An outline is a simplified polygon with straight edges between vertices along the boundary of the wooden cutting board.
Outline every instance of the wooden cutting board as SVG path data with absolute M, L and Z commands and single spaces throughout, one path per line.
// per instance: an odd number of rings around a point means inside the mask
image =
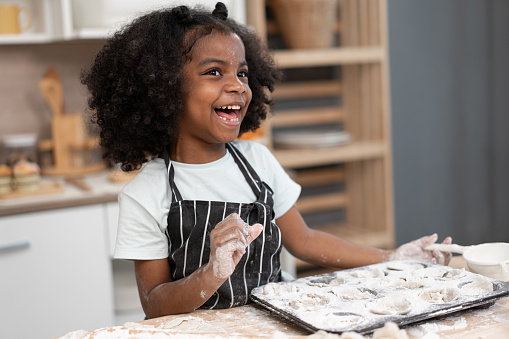
M 52 66 L 45 74 L 39 83 L 39 87 L 42 93 L 53 113 L 52 122 L 52 139 L 39 141 L 39 151 L 51 151 L 53 155 L 53 167 L 42 168 L 42 174 L 49 175 L 80 176 L 84 174 L 98 172 L 103 170 L 107 167 L 105 162 L 91 164 L 84 160 L 83 153 L 98 148 L 98 139 L 88 137 L 84 120 L 84 116 L 80 113 L 65 113 L 63 93 L 63 90 L 58 71 Z

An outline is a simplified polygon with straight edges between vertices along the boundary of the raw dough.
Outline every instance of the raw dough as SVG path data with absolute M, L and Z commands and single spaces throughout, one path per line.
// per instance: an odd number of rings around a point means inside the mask
M 271 283 L 266 284 L 263 288 L 263 294 L 266 295 L 281 295 L 285 293 L 297 293 L 301 290 L 296 285 L 292 284 L 283 284 L 271 282 Z
M 387 266 L 387 269 L 391 270 L 400 271 L 406 271 L 404 272 L 412 271 L 425 268 L 426 266 L 423 264 L 413 262 L 397 261 L 392 261 L 394 262 L 389 262 Z
M 329 282 L 329 285 L 332 286 L 337 286 L 341 285 L 345 283 L 345 279 L 341 277 L 338 277 L 334 279 Z
M 415 271 L 416 275 L 422 278 L 429 278 L 437 280 L 452 280 L 462 278 L 465 274 L 465 269 L 450 269 L 439 266 L 435 267 L 430 267 L 426 269 Z
M 439 304 L 452 302 L 460 296 L 460 289 L 453 287 L 446 287 L 444 288 L 430 288 L 423 291 L 419 294 L 420 298 L 430 303 Z
M 413 289 L 422 287 L 426 284 L 421 280 L 423 279 L 409 277 L 397 276 L 389 276 L 382 278 L 381 283 L 385 287 L 395 289 Z
M 342 286 L 335 287 L 330 290 L 330 292 L 339 297 L 343 299 L 350 300 L 369 299 L 375 297 L 375 294 L 371 293 L 368 289 L 363 291 L 356 287 L 349 285 L 340 285 Z
M 308 285 L 312 286 L 321 287 L 338 286 L 345 283 L 345 279 L 342 277 L 337 277 L 335 278 L 330 279 L 332 280 L 326 279 L 315 279 L 307 282 Z
M 300 298 L 295 299 L 290 302 L 290 306 L 296 310 L 301 311 L 312 311 L 321 309 L 326 307 L 330 302 L 330 298 L 324 295 L 312 293 L 309 293 L 304 295 Z
M 466 275 L 465 270 L 463 269 L 451 269 L 442 276 L 439 280 L 452 280 L 461 278 Z
M 378 267 L 374 267 L 376 268 L 368 269 L 361 269 L 355 270 L 350 273 L 353 277 L 360 278 L 375 278 L 382 277 L 385 275 L 383 271 Z
M 373 339 L 409 339 L 408 335 L 406 331 L 399 328 L 397 324 L 393 322 L 387 322 L 383 327 L 375 331 L 373 335 Z
M 390 296 L 381 298 L 367 304 L 368 310 L 373 313 L 377 314 L 386 315 L 402 315 L 406 314 L 410 312 L 412 308 L 410 301 L 404 297 L 396 295 L 397 296 Z
M 336 329 L 355 326 L 363 322 L 364 318 L 360 316 L 352 314 L 335 314 L 334 313 L 326 315 L 324 322 L 325 327 L 332 329 Z
M 467 283 L 461 287 L 461 291 L 466 294 L 473 295 L 488 293 L 493 292 L 493 284 L 490 279 L 487 278 L 483 276 L 481 276 L 474 278 L 472 282 Z

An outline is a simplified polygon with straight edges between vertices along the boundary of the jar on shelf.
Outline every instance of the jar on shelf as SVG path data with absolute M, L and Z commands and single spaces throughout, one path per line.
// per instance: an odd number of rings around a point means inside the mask
M 7 165 L 12 166 L 20 160 L 26 160 L 37 164 L 37 134 L 29 134 L 20 134 L 4 135 L 2 140 L 3 146 L 2 155 L 1 153 L 0 162 Z

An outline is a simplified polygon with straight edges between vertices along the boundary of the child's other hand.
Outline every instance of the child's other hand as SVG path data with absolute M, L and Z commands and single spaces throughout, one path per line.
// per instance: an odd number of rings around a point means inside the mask
M 214 276 L 220 279 L 226 279 L 232 274 L 236 266 L 244 254 L 247 246 L 255 239 L 259 236 L 263 229 L 262 224 L 249 225 L 242 220 L 238 214 L 234 213 L 228 216 L 222 221 L 217 224 L 210 234 L 211 248 L 209 263 L 212 267 Z
M 441 252 L 437 250 L 430 251 L 423 249 L 426 247 L 436 242 L 438 238 L 437 234 L 431 234 L 433 235 L 426 236 L 405 244 L 399 247 L 389 256 L 389 260 L 406 260 L 408 259 L 425 260 L 444 265 L 446 265 L 450 262 L 451 254 L 446 252 Z M 450 237 L 446 237 L 443 242 L 445 244 L 449 244 L 453 241 Z

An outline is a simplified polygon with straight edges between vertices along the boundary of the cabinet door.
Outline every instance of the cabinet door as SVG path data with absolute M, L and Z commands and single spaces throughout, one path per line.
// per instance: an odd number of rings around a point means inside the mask
M 80 329 L 90 330 L 101 327 L 110 326 L 113 322 L 113 301 L 111 268 L 106 234 L 107 230 L 104 224 L 105 205 L 86 206 L 23 214 L 0 218 L 0 299 L 1 338 L 51 338 L 61 336 L 68 332 Z

